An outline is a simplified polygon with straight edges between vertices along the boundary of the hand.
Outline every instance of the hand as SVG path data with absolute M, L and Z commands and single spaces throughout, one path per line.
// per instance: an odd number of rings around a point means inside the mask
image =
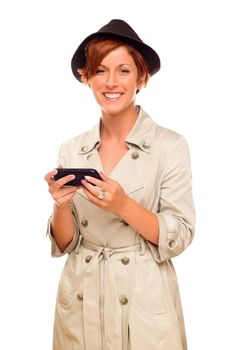
M 105 175 L 101 172 L 100 174 L 103 180 L 103 181 L 97 179 L 89 176 L 85 176 L 85 180 L 82 180 L 83 189 L 86 195 L 91 202 L 96 205 L 109 212 L 114 213 L 118 215 L 121 210 L 122 212 L 122 207 L 126 204 L 128 197 L 125 193 L 123 189 L 118 182 L 111 179 Z M 101 199 L 97 197 L 102 194 L 104 198 Z
M 57 207 L 62 209 L 63 208 L 71 207 L 71 203 L 72 199 L 80 187 L 74 186 L 70 186 L 64 187 L 65 184 L 69 181 L 74 179 L 76 175 L 68 175 L 56 181 L 54 180 L 54 176 L 57 172 L 57 170 L 56 169 L 51 171 L 44 176 L 44 178 L 48 185 L 48 190 L 54 200 Z M 60 168 L 63 166 L 59 166 Z

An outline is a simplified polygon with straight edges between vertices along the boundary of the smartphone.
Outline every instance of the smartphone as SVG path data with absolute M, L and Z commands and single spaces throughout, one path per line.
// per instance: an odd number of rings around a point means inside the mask
M 64 186 L 80 186 L 81 184 L 81 180 L 85 178 L 85 176 L 89 176 L 102 180 L 101 176 L 99 174 L 96 169 L 90 168 L 57 168 L 57 174 L 54 175 L 54 179 L 57 180 L 65 176 L 70 175 L 75 175 L 75 179 L 72 180 L 66 183 Z

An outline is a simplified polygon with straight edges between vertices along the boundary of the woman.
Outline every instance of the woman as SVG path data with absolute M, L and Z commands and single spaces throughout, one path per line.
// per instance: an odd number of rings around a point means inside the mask
M 49 222 L 49 233 L 52 243 L 52 256 L 69 255 L 62 274 L 58 290 L 54 329 L 54 350 L 128 350 L 187 350 L 181 305 L 175 271 L 170 259 L 179 254 L 192 242 L 195 216 L 192 197 L 190 164 L 188 147 L 185 138 L 172 131 L 158 126 L 141 107 L 135 105 L 135 97 L 151 76 L 160 69 L 160 60 L 156 52 L 142 41 L 130 26 L 122 20 L 112 20 L 97 32 L 87 37 L 78 48 L 72 59 L 72 69 L 76 78 L 90 87 L 101 110 L 100 123 L 92 129 L 63 144 L 60 150 L 58 164 L 63 167 L 94 168 L 100 172 L 102 180 L 87 176 L 79 187 L 63 186 L 75 176 L 70 175 L 55 181 L 56 170 L 49 172 L 45 177 L 54 201 L 54 210 Z

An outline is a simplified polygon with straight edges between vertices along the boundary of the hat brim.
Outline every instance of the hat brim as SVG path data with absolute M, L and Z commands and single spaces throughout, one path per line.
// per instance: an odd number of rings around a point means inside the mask
M 72 58 L 71 63 L 71 68 L 74 75 L 80 82 L 82 82 L 81 77 L 78 72 L 78 70 L 84 67 L 86 63 L 85 52 L 85 48 L 88 42 L 93 39 L 98 38 L 115 38 L 121 40 L 127 44 L 131 45 L 139 51 L 144 59 L 146 64 L 147 64 L 150 76 L 154 75 L 160 68 L 160 59 L 158 55 L 151 47 L 140 41 L 131 38 L 126 36 L 117 35 L 112 33 L 106 32 L 98 32 L 90 35 L 85 39 L 83 41 L 79 46 L 75 52 Z

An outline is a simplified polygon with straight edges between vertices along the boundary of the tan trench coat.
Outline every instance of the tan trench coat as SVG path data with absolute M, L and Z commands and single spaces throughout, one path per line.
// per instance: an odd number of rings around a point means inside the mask
M 52 256 L 59 256 L 69 253 L 59 284 L 54 325 L 54 339 L 53 350 L 187 350 L 182 310 L 175 271 L 170 259 L 180 254 L 193 240 L 195 215 L 192 197 L 190 161 L 188 147 L 185 138 L 172 131 L 158 126 L 141 107 L 138 120 L 125 141 L 129 150 L 112 171 L 110 177 L 119 182 L 129 196 L 146 208 L 157 215 L 160 227 L 160 238 L 158 246 L 148 243 L 130 226 L 114 214 L 108 213 L 89 202 L 82 190 L 78 191 L 73 202 L 73 211 L 77 224 L 77 229 L 73 240 L 64 253 L 60 252 L 48 229 L 49 236 L 52 242 Z M 100 141 L 99 124 L 91 130 L 63 144 L 60 150 L 58 163 L 66 167 L 85 167 L 103 170 L 98 153 L 98 145 Z

